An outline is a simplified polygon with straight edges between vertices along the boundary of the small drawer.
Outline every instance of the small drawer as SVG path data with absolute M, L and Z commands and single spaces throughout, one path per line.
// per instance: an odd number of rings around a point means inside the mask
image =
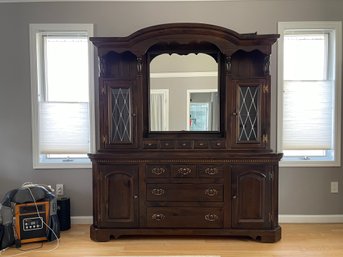
M 212 141 L 211 144 L 211 148 L 214 149 L 225 149 L 226 147 L 225 141 L 219 140 L 217 141 Z
M 147 210 L 147 225 L 150 227 L 164 227 L 195 228 L 219 228 L 223 227 L 223 208 L 195 207 L 148 207 Z
M 194 143 L 194 148 L 197 149 L 208 149 L 208 141 L 200 141 L 196 140 Z
M 180 149 L 192 149 L 193 147 L 193 142 L 191 141 L 178 141 L 177 144 L 177 148 Z
M 172 168 L 172 177 L 196 177 L 196 166 L 194 165 L 173 165 Z
M 147 197 L 147 201 L 170 202 L 223 202 L 223 184 L 147 184 L 147 191 L 146 193 Z
M 144 144 L 144 149 L 157 149 L 158 147 L 158 146 L 157 142 L 151 141 L 145 141 Z
M 219 177 L 223 177 L 225 169 L 225 165 L 199 165 L 198 167 L 198 171 L 199 177 L 213 177 L 217 178 Z
M 146 172 L 145 170 L 146 177 L 155 177 L 153 178 L 160 177 L 169 177 L 170 175 L 170 169 L 169 165 L 147 165 L 146 168 Z
M 174 149 L 175 147 L 175 142 L 173 141 L 161 141 L 160 144 L 160 148 L 163 149 Z

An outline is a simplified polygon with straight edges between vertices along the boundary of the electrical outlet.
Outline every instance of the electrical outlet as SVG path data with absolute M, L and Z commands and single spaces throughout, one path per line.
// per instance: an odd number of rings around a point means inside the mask
M 331 183 L 331 193 L 338 193 L 338 182 L 336 181 L 332 182 Z
M 62 184 L 56 184 L 56 196 L 63 196 L 64 194 L 64 185 Z

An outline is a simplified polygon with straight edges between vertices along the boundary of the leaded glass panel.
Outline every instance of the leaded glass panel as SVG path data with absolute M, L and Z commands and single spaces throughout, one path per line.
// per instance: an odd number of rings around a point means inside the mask
M 256 141 L 258 138 L 258 127 L 259 107 L 258 109 L 259 103 L 259 96 L 260 92 L 259 87 L 253 86 L 246 86 L 242 87 L 239 87 L 239 111 L 238 115 L 239 133 L 238 142 L 247 142 Z
M 130 93 L 130 89 L 126 88 L 111 88 L 112 102 L 112 108 L 111 119 L 112 123 L 111 132 L 111 143 L 120 143 L 131 142 L 131 112 Z

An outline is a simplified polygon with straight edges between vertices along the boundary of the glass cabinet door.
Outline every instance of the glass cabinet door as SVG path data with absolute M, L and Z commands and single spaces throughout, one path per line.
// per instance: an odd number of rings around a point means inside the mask
M 101 137 L 101 145 L 104 148 L 114 148 L 118 147 L 123 148 L 130 148 L 136 146 L 135 128 L 136 118 L 133 93 L 132 89 L 133 85 L 133 81 L 105 80 L 101 82 L 100 89 L 100 102 L 103 102 L 102 107 L 100 110 L 102 118 L 100 123 Z
M 269 140 L 268 137 L 269 132 L 266 130 L 268 115 L 266 108 L 267 94 L 269 94 L 269 86 L 264 79 L 258 79 L 254 80 L 237 80 L 233 82 L 234 84 L 235 95 L 236 99 L 234 99 L 234 110 L 232 114 L 233 119 L 232 123 L 233 129 L 232 137 L 233 147 L 240 148 L 253 147 L 262 148 L 266 148 Z

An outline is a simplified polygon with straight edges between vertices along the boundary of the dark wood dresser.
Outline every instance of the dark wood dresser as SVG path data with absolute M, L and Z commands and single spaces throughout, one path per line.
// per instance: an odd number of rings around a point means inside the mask
M 90 38 L 97 49 L 99 64 L 99 79 L 96 88 L 97 103 L 96 108 L 98 127 L 97 152 L 89 155 L 93 164 L 93 211 L 94 219 L 91 228 L 91 238 L 96 241 L 105 241 L 125 235 L 194 235 L 247 236 L 263 242 L 275 242 L 281 239 L 281 229 L 278 223 L 278 165 L 281 155 L 273 152 L 270 148 L 270 103 L 271 91 L 269 65 L 272 44 L 277 40 L 278 35 L 239 34 L 231 30 L 212 25 L 189 23 L 178 23 L 161 25 L 145 28 L 127 37 Z M 218 100 L 217 125 L 215 129 L 191 131 L 189 123 L 185 129 L 166 131 L 152 129 L 152 103 L 150 90 L 153 86 L 150 63 L 161 54 L 186 56 L 192 54 L 205 54 L 212 57 L 216 64 L 216 83 Z M 182 100 L 168 103 L 170 113 L 178 105 L 183 105 Z

